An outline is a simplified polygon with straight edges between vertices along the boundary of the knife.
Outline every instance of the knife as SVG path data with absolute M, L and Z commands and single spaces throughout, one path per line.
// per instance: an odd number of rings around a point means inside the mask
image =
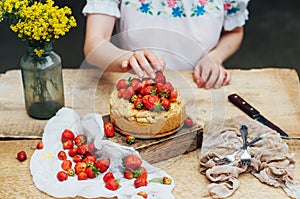
M 257 110 L 238 95 L 236 94 L 232 94 L 228 96 L 228 100 L 236 106 L 253 119 L 265 125 L 279 133 L 282 138 L 287 139 L 292 139 L 289 135 L 280 128 L 266 118 L 262 115 L 261 115 L 259 111 Z

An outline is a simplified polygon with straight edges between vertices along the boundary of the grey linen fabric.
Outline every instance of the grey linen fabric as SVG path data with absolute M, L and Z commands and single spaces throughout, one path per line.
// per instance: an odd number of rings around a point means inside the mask
M 213 198 L 226 198 L 233 194 L 238 188 L 240 184 L 238 177 L 242 173 L 247 172 L 251 173 L 262 182 L 275 187 L 280 187 L 292 198 L 300 199 L 300 183 L 293 181 L 293 174 L 295 163 L 293 156 L 289 151 L 288 146 L 281 138 L 278 133 L 256 121 L 243 117 L 236 117 L 223 121 L 217 121 L 213 122 L 204 129 L 204 137 L 200 157 L 200 170 L 208 179 L 211 183 L 207 186 L 207 193 Z M 227 164 L 222 164 L 220 160 L 227 155 L 231 154 L 242 146 L 242 139 L 239 129 L 242 124 L 246 124 L 248 127 L 248 142 L 262 134 L 266 134 L 265 139 L 261 140 L 254 145 L 247 148 L 252 157 L 251 164 L 247 166 L 240 164 L 239 156 L 242 154 L 238 154 L 236 160 Z

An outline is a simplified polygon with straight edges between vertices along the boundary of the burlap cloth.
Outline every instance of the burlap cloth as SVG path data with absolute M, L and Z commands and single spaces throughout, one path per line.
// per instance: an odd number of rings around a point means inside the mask
M 279 134 L 258 122 L 244 117 L 238 117 L 222 121 L 217 121 L 207 126 L 204 130 L 204 137 L 200 157 L 200 170 L 211 182 L 207 188 L 207 194 L 214 198 L 226 198 L 233 194 L 238 188 L 240 184 L 238 176 L 245 172 L 248 172 L 252 174 L 262 182 L 275 187 L 280 187 L 292 198 L 300 199 L 300 184 L 293 179 L 293 174 L 295 163 L 293 156 L 289 151 L 288 146 L 281 138 Z M 248 125 L 248 142 L 262 134 L 266 134 L 267 136 L 252 146 L 247 148 L 252 157 L 251 164 L 247 166 L 240 164 L 239 155 L 238 155 L 236 160 L 227 164 L 220 165 L 220 160 L 227 155 L 231 154 L 242 146 L 242 140 L 240 132 L 240 128 L 242 124 Z

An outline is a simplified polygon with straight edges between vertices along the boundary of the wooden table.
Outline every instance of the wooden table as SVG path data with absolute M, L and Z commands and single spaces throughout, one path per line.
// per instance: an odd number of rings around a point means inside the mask
M 188 114 L 201 125 L 215 118 L 229 118 L 244 114 L 227 101 L 228 94 L 235 92 L 252 104 L 262 113 L 292 136 L 300 137 L 300 89 L 298 76 L 294 70 L 284 69 L 243 70 L 232 70 L 232 80 L 231 85 L 217 90 L 210 90 L 198 89 L 193 82 L 191 71 L 182 71 L 178 72 L 170 71 L 166 73 L 168 79 L 181 90 L 183 95 L 188 99 Z M 40 139 L 47 120 L 35 120 L 28 117 L 25 111 L 21 78 L 19 69 L 0 75 L 0 165 L 1 170 L 0 175 L 1 184 L 0 198 L 52 198 L 37 189 L 33 183 L 29 169 L 29 160 L 21 163 L 16 160 L 16 153 L 21 150 L 25 150 L 30 158 L 35 149 L 37 143 Z M 82 116 L 86 113 L 93 111 L 102 114 L 109 114 L 109 109 L 108 99 L 116 81 L 124 75 L 119 73 L 109 73 L 101 74 L 101 70 L 86 70 L 82 71 L 66 68 L 63 72 L 65 95 L 65 105 L 74 109 Z M 176 186 L 173 192 L 176 198 L 205 198 L 204 193 L 208 182 L 206 178 L 198 172 L 199 166 L 199 160 L 198 156 L 200 149 L 154 164 L 167 172 L 174 178 Z M 288 198 L 280 188 L 274 188 L 261 183 L 251 175 L 246 174 L 239 177 L 242 185 L 231 198 Z M 300 141 L 292 140 L 287 142 L 296 160 L 295 178 L 300 182 Z M 263 190 L 258 195 L 257 190 Z

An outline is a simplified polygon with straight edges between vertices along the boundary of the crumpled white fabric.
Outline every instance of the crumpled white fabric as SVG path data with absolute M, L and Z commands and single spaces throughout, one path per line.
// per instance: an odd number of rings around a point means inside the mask
M 74 110 L 67 108 L 61 108 L 54 117 L 50 119 L 45 127 L 42 140 L 45 147 L 41 150 L 36 150 L 32 156 L 30 162 L 30 171 L 34 182 L 37 188 L 49 195 L 59 198 L 80 196 L 88 198 L 107 197 L 117 197 L 120 199 L 139 199 L 143 197 L 136 195 L 140 191 L 144 191 L 148 194 L 148 198 L 163 199 L 167 198 L 170 199 L 174 198 L 171 191 L 174 187 L 174 179 L 171 185 L 165 185 L 157 183 L 148 183 L 147 187 L 134 188 L 134 179 L 130 180 L 123 178 L 122 167 L 122 160 L 126 155 L 134 153 L 140 155 L 131 147 L 122 146 L 109 140 L 104 139 L 103 121 L 101 115 L 97 114 L 89 114 L 84 117 L 82 121 Z M 61 132 L 66 129 L 71 129 L 75 135 L 83 133 L 87 136 L 89 143 L 94 143 L 96 148 L 96 154 L 100 157 L 109 157 L 111 162 L 108 171 L 112 171 L 116 178 L 120 179 L 121 188 L 116 191 L 111 191 L 105 188 L 105 185 L 102 179 L 106 172 L 101 174 L 95 178 L 82 181 L 78 181 L 76 176 L 67 178 L 68 180 L 61 182 L 57 180 L 56 176 L 57 172 L 61 170 L 61 161 L 57 157 L 58 151 L 63 150 L 61 140 Z M 151 165 L 143 160 L 142 166 L 146 168 L 148 172 L 148 180 L 154 178 L 166 176 L 171 177 L 162 170 Z

